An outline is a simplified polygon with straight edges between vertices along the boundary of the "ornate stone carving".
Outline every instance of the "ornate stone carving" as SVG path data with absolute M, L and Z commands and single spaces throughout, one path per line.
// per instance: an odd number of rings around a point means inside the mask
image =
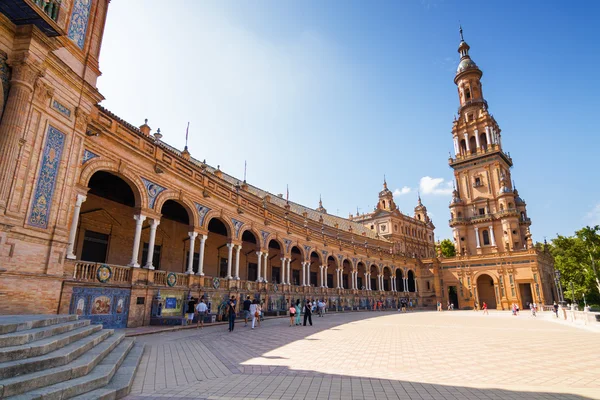
M 88 124 L 90 120 L 89 114 L 85 113 L 86 112 L 81 109 L 81 107 L 76 107 L 75 111 L 76 119 L 76 129 L 83 131 L 85 131 Z
M 33 90 L 36 79 L 45 75 L 40 62 L 31 60 L 29 53 L 20 53 L 12 57 L 8 64 L 12 69 L 11 84 L 23 84 Z
M 49 100 L 54 94 L 54 88 L 53 88 L 39 79 L 35 81 L 34 90 L 34 100 L 40 104 L 47 105 Z

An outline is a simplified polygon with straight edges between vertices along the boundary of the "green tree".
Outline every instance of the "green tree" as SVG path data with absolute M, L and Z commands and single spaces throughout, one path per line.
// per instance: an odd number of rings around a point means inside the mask
M 456 251 L 455 247 L 453 243 L 450 239 L 443 239 L 439 244 L 439 248 L 443 257 L 448 258 L 456 256 Z
M 600 304 L 600 280 L 597 263 L 600 258 L 600 226 L 596 226 L 592 228 L 588 226 L 576 231 L 574 236 L 567 237 L 559 235 L 554 239 L 549 247 L 551 253 L 554 257 L 555 261 L 555 268 L 561 272 L 561 282 L 565 298 L 575 301 L 582 300 L 584 294 L 590 303 Z M 572 281 L 575 294 L 574 300 L 570 284 Z

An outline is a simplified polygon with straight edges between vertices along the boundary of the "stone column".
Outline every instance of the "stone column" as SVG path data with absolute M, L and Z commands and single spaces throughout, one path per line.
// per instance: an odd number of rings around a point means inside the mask
M 324 287 L 327 288 L 328 288 L 328 276 L 327 272 L 328 268 L 328 265 L 324 265 Z
M 414 280 L 415 288 L 415 292 L 416 294 L 418 290 L 417 289 L 417 280 L 415 275 Z
M 287 280 L 288 284 L 292 285 L 291 278 L 291 256 L 288 260 L 287 258 Z
M 280 257 L 282 267 L 281 268 L 281 283 L 284 284 L 288 284 L 288 282 L 286 282 L 287 275 L 286 268 L 286 259 L 287 258 L 283 257 L 281 259 Z
M 490 224 L 489 229 L 490 233 L 491 245 L 495 247 L 496 245 L 495 237 L 494 235 L 493 226 L 491 225 Z M 506 250 L 508 250 L 507 248 Z
M 488 126 L 486 126 L 485 129 L 486 134 L 486 138 L 488 145 L 488 146 L 492 144 L 490 136 L 490 130 Z
M 232 243 L 227 243 L 228 253 L 227 273 L 226 279 L 232 279 L 232 257 L 233 249 L 235 245 Z
M 75 251 L 75 242 L 81 206 L 84 201 L 85 203 L 87 196 L 80 194 L 77 195 L 77 197 L 73 217 L 70 230 L 69 237 L 69 243 L 67 249 L 67 254 L 66 259 L 76 259 Z
M 40 69 L 33 63 L 27 60 L 29 54 L 20 54 L 18 59 L 11 62 L 12 72 L 12 78 L 10 84 L 10 89 L 0 124 L 0 215 L 7 207 L 9 194 L 14 178 L 15 170 L 21 145 L 20 140 L 23 135 L 26 125 L 36 80 L 40 75 Z
M 307 286 L 310 286 L 311 284 L 310 275 L 310 271 L 311 263 L 312 262 L 308 261 L 306 263 L 306 280 Z
M 141 235 L 142 227 L 143 223 L 146 218 L 146 216 L 139 214 L 132 217 L 136 220 L 136 224 L 134 236 L 134 241 L 133 245 L 131 263 L 130 261 L 129 266 L 136 267 L 136 268 L 140 267 L 138 260 L 139 250 Z
M 475 234 L 476 238 L 476 247 L 478 248 L 482 247 L 480 245 L 480 241 L 478 227 L 474 227 Z
M 154 270 L 153 261 L 153 257 L 157 228 L 161 221 L 157 219 L 152 219 L 152 221 L 150 224 L 150 230 L 148 248 L 147 260 L 146 261 L 145 268 L 152 270 Z M 190 260 L 193 260 L 193 254 L 190 254 Z M 190 264 L 192 263 L 188 262 L 188 269 Z M 192 249 L 193 252 L 193 246 Z
M 256 254 L 258 258 L 257 267 L 257 278 L 256 282 L 260 282 L 261 280 L 261 269 L 262 253 L 261 251 L 257 251 Z
M 236 280 L 240 280 L 239 271 L 240 256 L 240 252 L 242 248 L 242 245 L 236 245 L 236 257 L 235 270 L 235 274 L 234 279 Z
M 189 240 L 189 252 L 187 269 L 186 274 L 191 275 L 193 274 L 193 264 L 195 245 L 195 240 L 198 234 L 197 232 L 188 232 Z M 155 220 L 154 219 L 151 225 L 150 241 L 149 246 L 148 262 L 145 266 L 150 269 L 154 269 L 155 268 L 151 265 L 152 259 L 151 253 L 153 253 L 154 243 L 154 238 L 156 229 L 153 225 Z
M 200 238 L 199 260 L 199 267 L 197 275 L 200 276 L 204 276 L 203 268 L 204 254 L 205 244 L 207 237 L 207 235 L 201 235 Z
M 466 143 L 466 148 L 467 152 L 470 152 L 470 148 L 469 141 L 468 133 L 464 133 L 464 139 Z
M 369 290 L 369 286 L 368 281 L 369 281 L 368 277 L 368 273 L 366 271 L 364 274 L 365 281 L 365 285 L 364 283 L 365 290 Z
M 343 289 L 344 289 L 343 278 L 343 268 L 340 268 L 339 273 L 340 288 Z
M 455 156 L 459 154 L 460 150 L 459 149 L 458 138 L 454 138 L 453 141 L 454 146 Z
M 477 151 L 481 150 L 480 149 L 480 141 L 478 133 L 478 132 L 477 128 L 474 132 L 476 141 Z
M 408 277 L 404 277 L 403 279 L 404 283 L 404 292 L 407 293 L 408 291 Z
M 263 267 L 264 273 L 263 281 L 266 283 L 268 283 L 268 253 L 264 253 L 264 263 Z
M 322 287 L 323 287 L 323 267 L 321 264 L 319 267 L 319 286 Z
M 301 273 L 302 277 L 301 282 L 301 286 L 306 286 L 306 273 L 305 268 L 306 270 L 306 262 L 303 262 L 301 263 L 302 269 Z

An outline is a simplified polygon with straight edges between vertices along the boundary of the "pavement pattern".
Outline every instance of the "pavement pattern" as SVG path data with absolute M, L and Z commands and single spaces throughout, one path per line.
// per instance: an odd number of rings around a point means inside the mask
M 207 327 L 201 330 L 183 330 L 138 337 L 147 347 L 128 399 L 134 400 L 168 398 L 175 399 L 418 399 L 600 399 L 600 333 L 537 319 L 525 313 L 515 318 L 507 312 L 492 312 L 488 315 L 472 311 L 446 311 L 442 312 L 417 312 L 402 314 L 395 312 L 363 312 L 332 314 L 313 318 L 313 326 L 289 327 L 289 318 L 265 320 L 261 327 L 252 330 L 238 319 L 234 332 L 229 333 L 226 326 Z

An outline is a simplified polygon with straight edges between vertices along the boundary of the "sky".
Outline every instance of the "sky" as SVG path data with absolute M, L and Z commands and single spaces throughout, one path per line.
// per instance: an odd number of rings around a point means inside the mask
M 585 225 L 600 224 L 600 193 L 597 157 L 600 141 L 595 115 L 600 111 L 598 66 L 600 62 L 600 2 L 407 0 L 399 1 L 278 1 L 118 0 L 110 3 L 100 59 L 101 77 L 97 85 L 106 99 L 100 104 L 137 127 L 147 118 L 154 132 L 160 127 L 164 141 L 180 149 L 184 148 L 186 127 L 190 122 L 188 146 L 192 156 L 241 179 L 247 162 L 247 182 L 275 194 L 289 192 L 290 200 L 316 209 L 320 195 L 327 212 L 341 216 L 372 211 L 385 177 L 401 211 L 412 216 L 419 192 L 436 227 L 436 240 L 452 237 L 448 222 L 453 174 L 447 156 L 453 148 L 451 130 L 459 99 L 453 80 L 458 62 L 459 22 L 470 47 L 470 55 L 483 72 L 483 92 L 491 112 L 501 127 L 503 148 L 513 159 L 512 177 L 527 206 L 534 242 L 570 234 Z

